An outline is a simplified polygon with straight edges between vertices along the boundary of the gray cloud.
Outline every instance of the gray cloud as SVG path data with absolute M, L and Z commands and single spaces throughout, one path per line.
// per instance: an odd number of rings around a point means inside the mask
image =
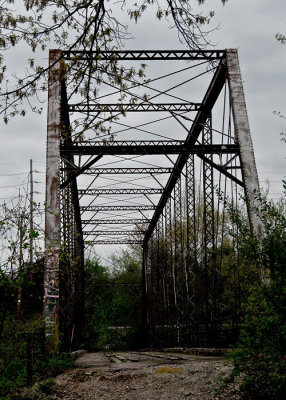
M 206 5 L 215 9 L 215 19 L 210 28 L 220 23 L 220 27 L 210 35 L 211 41 L 216 44 L 216 48 L 238 48 L 250 123 L 260 180 L 270 179 L 270 191 L 276 199 L 282 191 L 281 179 L 285 174 L 285 145 L 280 140 L 280 131 L 286 131 L 285 120 L 272 115 L 274 110 L 286 113 L 285 107 L 286 101 L 286 67 L 286 46 L 276 43 L 274 36 L 276 32 L 286 33 L 285 13 L 286 9 L 285 0 L 275 0 L 275 4 L 266 0 L 251 0 L 229 1 L 224 8 L 219 1 L 213 2 L 209 0 Z M 12 176 L 8 178 L 1 175 L 29 170 L 29 158 L 35 160 L 35 168 L 41 171 L 45 171 L 46 119 L 45 111 L 41 117 L 30 115 L 25 118 L 18 118 L 10 122 L 7 127 L 1 120 L 0 186 L 6 186 L 7 182 L 16 185 L 20 181 L 19 176 Z M 129 23 L 130 29 L 137 38 L 126 43 L 125 49 L 176 49 L 185 47 L 178 41 L 176 31 L 168 29 L 169 23 L 157 22 L 152 13 L 148 12 L 137 25 Z M 22 61 L 27 53 L 23 47 L 18 54 L 14 51 L 12 60 L 19 70 Z M 17 188 L 2 189 L 0 198 L 14 196 Z M 42 174 L 36 191 L 44 193 L 44 174 Z M 37 200 L 43 200 L 43 195 L 38 195 Z

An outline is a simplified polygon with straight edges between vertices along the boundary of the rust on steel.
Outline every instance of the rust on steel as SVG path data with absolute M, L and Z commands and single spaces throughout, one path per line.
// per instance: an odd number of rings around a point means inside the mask
M 61 107 L 61 84 L 59 78 L 60 67 L 57 61 L 60 55 L 60 50 L 50 50 L 49 57 L 50 70 L 49 75 L 48 100 L 47 131 L 46 173 L 46 202 L 45 225 L 45 250 L 46 258 L 44 274 L 44 286 L 43 313 L 47 338 L 53 346 L 59 341 L 58 332 L 58 324 L 59 320 L 58 316 L 59 286 L 59 271 L 60 231 L 60 194 L 59 190 L 60 180 L 60 129 Z

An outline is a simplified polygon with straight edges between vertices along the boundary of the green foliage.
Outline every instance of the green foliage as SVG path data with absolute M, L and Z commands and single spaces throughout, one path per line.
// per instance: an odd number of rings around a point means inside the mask
M 251 400 L 280 400 L 285 399 L 286 387 L 286 271 L 286 232 L 285 199 L 276 205 L 261 195 L 257 196 L 259 206 L 257 212 L 264 226 L 264 238 L 258 238 L 248 235 L 244 237 L 245 243 L 250 243 L 256 256 L 255 260 L 250 257 L 251 268 L 255 268 L 261 279 L 251 285 L 246 306 L 246 316 L 241 331 L 237 349 L 230 353 L 229 357 L 234 367 L 231 374 L 224 383 L 230 381 L 239 375 L 241 382 L 241 398 Z
M 12 274 L 8 271 L 0 269 L 0 338 L 2 333 L 4 322 L 7 317 L 14 318 L 17 306 L 17 292 L 20 287 L 22 295 L 22 319 L 31 318 L 33 314 L 37 319 L 37 315 L 42 314 L 43 290 L 43 278 L 44 258 L 36 260 L 33 264 L 24 264 L 21 272 L 19 273 Z
M 140 348 L 141 322 L 141 264 L 140 255 L 133 251 L 124 250 L 120 253 L 112 255 L 112 262 L 113 266 L 111 269 L 100 265 L 98 260 L 87 260 L 85 268 L 86 304 L 85 347 L 91 350 L 100 350 L 110 348 L 115 349 Z
M 35 370 L 37 371 L 41 365 L 43 360 L 40 356 L 41 349 L 39 348 L 37 340 L 40 340 L 41 321 L 30 321 L 27 323 L 20 323 L 12 318 L 10 317 L 5 321 L 2 334 L 0 341 L 0 396 L 1 396 L 26 384 L 28 378 L 27 373 L 27 342 L 28 338 L 33 337 L 35 348 L 34 354 L 35 358 Z
M 69 353 L 60 353 L 60 352 L 49 356 L 46 360 L 46 366 L 45 364 L 46 372 L 46 373 L 50 374 L 53 376 L 58 374 L 68 369 L 70 369 L 74 367 L 74 362 L 71 357 Z
M 122 250 L 121 252 L 115 253 L 111 256 L 112 270 L 111 274 L 114 279 L 114 281 L 119 283 L 122 282 L 136 283 L 140 282 L 141 277 L 142 259 L 141 249 L 134 248 L 130 250 Z
M 39 238 L 41 230 L 42 232 L 41 224 L 42 216 L 41 205 L 36 203 L 33 204 L 34 210 L 33 214 L 35 229 L 30 231 L 29 210 L 27 206 L 27 201 L 22 197 L 20 195 L 18 199 L 14 199 L 7 203 L 0 204 L 0 237 L 2 249 L 0 260 L 0 271 L 2 270 L 11 275 L 9 276 L 17 275 L 19 271 L 30 257 L 30 245 L 31 243 L 34 256 L 39 257 L 42 253 Z
M 9 271 L 2 270 L 0 274 L 0 399 L 7 395 L 9 399 L 9 393 L 28 383 L 31 383 L 31 377 L 28 372 L 28 363 L 31 367 L 31 355 L 33 359 L 33 380 L 47 376 L 54 375 L 73 366 L 73 362 L 69 355 L 60 353 L 50 355 L 48 358 L 45 353 L 44 332 L 43 322 L 41 317 L 42 313 L 43 293 L 43 259 L 39 259 L 33 264 L 25 264 L 22 269 L 21 274 L 15 275 L 11 275 Z M 21 321 L 18 321 L 16 313 L 17 307 L 17 296 L 18 288 L 21 288 L 22 298 L 22 306 Z
M 38 390 L 44 394 L 51 394 L 53 393 L 53 389 L 56 383 L 55 380 L 50 378 L 51 379 L 48 379 L 39 383 L 38 386 Z
M 276 40 L 282 44 L 286 44 L 286 36 L 282 34 L 278 33 L 275 35 L 275 38 L 278 39 Z
M 53 376 L 57 374 L 73 367 L 74 363 L 69 354 L 57 353 L 47 356 L 45 354 L 43 330 L 43 322 L 40 320 L 30 320 L 25 323 L 20 323 L 12 319 L 5 321 L 3 335 L 0 342 L 0 398 L 14 391 L 30 382 L 27 369 L 29 361 L 28 344 L 30 342 L 33 356 L 33 381 L 40 379 L 46 376 Z M 43 390 L 49 390 L 49 381 L 43 382 L 42 392 L 47 394 L 48 392 Z

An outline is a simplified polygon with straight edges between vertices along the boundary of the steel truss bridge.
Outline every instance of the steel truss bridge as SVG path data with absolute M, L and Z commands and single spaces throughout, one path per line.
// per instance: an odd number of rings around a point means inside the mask
M 101 250 L 107 245 L 113 251 L 116 245 L 128 244 L 143 247 L 142 285 L 143 317 L 147 344 L 159 347 L 168 346 L 220 345 L 239 325 L 239 300 L 226 311 L 221 308 L 222 285 L 228 274 L 235 287 L 239 274 L 235 261 L 227 270 L 224 252 L 225 244 L 233 240 L 227 233 L 232 227 L 225 208 L 227 202 L 234 209 L 239 207 L 239 195 L 246 196 L 249 204 L 255 204 L 255 191 L 259 186 L 237 53 L 235 49 L 206 51 L 159 51 L 65 52 L 50 50 L 50 66 L 48 102 L 45 244 L 46 250 L 44 313 L 47 337 L 54 343 L 60 340 L 64 349 L 77 348 L 82 331 L 84 298 L 83 273 L 84 249 Z M 77 95 L 79 91 L 71 90 L 67 75 L 60 72 L 64 61 L 66 66 L 75 58 L 88 68 L 97 65 L 88 78 L 98 86 L 93 97 Z M 123 86 L 114 75 L 111 68 L 101 69 L 101 63 L 122 65 Z M 257 217 L 249 206 L 249 218 L 254 230 L 260 229 Z M 140 77 L 133 72 L 144 67 L 143 62 L 147 64 L 146 71 Z M 71 78 L 78 82 L 80 76 L 79 69 Z M 97 70 L 103 71 L 99 80 L 96 74 Z

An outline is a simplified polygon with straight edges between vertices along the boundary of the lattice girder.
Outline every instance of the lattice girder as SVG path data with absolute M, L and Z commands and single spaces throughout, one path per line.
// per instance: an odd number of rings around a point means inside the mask
M 67 335 L 63 345 L 67 351 L 78 345 L 82 321 L 80 316 L 83 305 L 83 287 L 82 282 L 84 241 L 87 246 L 96 246 L 126 244 L 143 246 L 143 277 L 142 281 L 143 321 L 149 343 L 157 346 L 214 344 L 219 338 L 224 322 L 220 321 L 220 298 L 222 251 L 224 243 L 223 229 L 218 229 L 219 221 L 227 221 L 219 199 L 226 201 L 226 193 L 230 191 L 233 202 L 233 192 L 242 188 L 250 204 L 248 210 L 253 230 L 261 233 L 261 224 L 255 213 L 255 192 L 259 187 L 236 49 L 202 51 L 160 50 L 96 52 L 92 53 L 51 50 L 49 86 L 46 197 L 46 253 L 44 311 L 46 334 L 54 343 L 61 341 L 57 331 Z M 184 63 L 184 69 L 168 71 L 161 76 L 141 82 L 126 78 L 126 85 L 116 90 L 114 76 L 108 82 L 108 70 L 91 100 L 69 92 L 58 59 L 63 58 L 67 66 L 74 57 L 99 65 L 102 60 L 125 65 L 126 70 L 138 62 L 147 60 L 150 65 L 159 62 L 169 68 L 176 63 Z M 205 78 L 196 86 L 206 88 L 195 98 L 189 99 L 196 92 L 191 85 L 201 77 Z M 166 87 L 156 85 L 162 79 L 169 79 Z M 120 93 L 121 101 L 116 100 L 113 93 Z M 220 115 L 224 123 L 217 123 Z M 150 115 L 157 115 L 155 120 L 150 119 Z

